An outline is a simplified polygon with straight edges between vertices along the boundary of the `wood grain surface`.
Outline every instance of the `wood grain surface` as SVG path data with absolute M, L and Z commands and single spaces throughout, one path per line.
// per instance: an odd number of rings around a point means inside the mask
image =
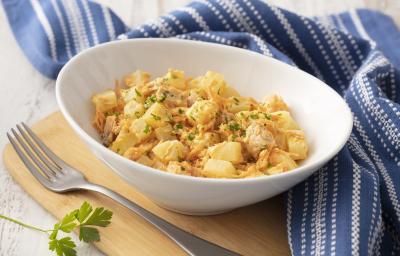
M 277 197 L 257 204 L 232 211 L 228 213 L 212 216 L 190 216 L 174 213 L 163 209 L 156 205 L 129 185 L 91 154 L 87 148 L 68 125 L 60 113 L 56 112 L 33 126 L 34 131 L 53 151 L 68 163 L 85 174 L 89 181 L 105 186 L 121 194 L 168 221 L 194 234 L 244 255 L 252 256 L 265 255 L 290 255 L 286 236 L 285 217 L 282 197 Z M 62 218 L 66 213 L 77 208 L 86 200 L 97 206 L 104 206 L 114 212 L 111 226 L 101 230 L 101 242 L 94 244 L 102 251 L 109 255 L 186 255 L 181 249 L 153 226 L 127 209 L 110 199 L 94 192 L 72 192 L 65 194 L 57 194 L 46 189 L 33 177 L 20 160 L 11 146 L 7 145 L 3 154 L 5 166 L 16 182 L 41 205 L 58 219 Z
M 1 99 L 0 104 L 0 149 L 7 144 L 5 133 L 17 123 L 23 121 L 29 124 L 35 123 L 42 118 L 57 110 L 57 106 L 54 94 L 54 81 L 48 79 L 37 72 L 27 60 L 16 42 L 9 27 L 3 8 L 0 6 L 0 76 L 2 80 L 0 88 Z M 13 180 L 4 167 L 2 159 L 0 157 L 0 213 L 10 216 L 41 227 L 48 228 L 54 224 L 55 218 L 38 204 Z M 348 10 L 354 8 L 370 8 L 382 11 L 392 16 L 399 25 L 400 23 L 400 0 L 337 0 L 333 1 L 323 0 L 269 0 L 268 2 L 304 15 L 324 15 Z M 48 251 L 47 237 L 9 222 L 0 221 L 0 256 L 41 255 L 55 255 Z M 119 15 L 126 24 L 131 27 L 139 25 L 147 20 L 152 19 L 175 8 L 181 7 L 191 0 L 94 0 L 108 6 Z M 92 246 L 80 245 L 78 249 L 78 255 L 92 256 L 103 255 Z

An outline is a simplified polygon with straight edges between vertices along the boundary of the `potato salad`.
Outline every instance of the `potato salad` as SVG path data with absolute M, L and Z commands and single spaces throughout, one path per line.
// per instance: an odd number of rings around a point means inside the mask
M 288 106 L 279 95 L 270 95 L 261 103 L 250 97 L 241 96 L 233 87 L 229 86 L 221 74 L 211 71 L 195 78 L 186 77 L 183 71 L 170 68 L 164 76 L 153 78 L 146 72 L 138 70 L 126 76 L 120 81 L 116 81 L 115 88 L 98 93 L 91 98 L 95 108 L 93 124 L 100 136 L 104 146 L 121 155 L 138 163 L 171 173 L 199 177 L 222 178 L 243 178 L 277 174 L 297 168 L 298 162 L 307 157 L 308 147 L 304 132 L 292 117 Z

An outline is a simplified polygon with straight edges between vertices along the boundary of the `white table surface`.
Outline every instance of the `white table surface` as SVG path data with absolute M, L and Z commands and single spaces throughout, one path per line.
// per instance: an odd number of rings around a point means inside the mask
M 45 78 L 32 67 L 18 47 L 7 23 L 4 11 L 0 7 L 0 76 L 2 81 L 0 87 L 0 149 L 7 143 L 6 132 L 17 123 L 23 121 L 28 124 L 32 124 L 49 114 L 57 110 L 54 88 L 54 81 Z M 50 228 L 57 221 L 37 203 L 30 198 L 12 179 L 5 168 L 1 157 L 0 162 L 0 213 L 45 228 Z M 322 15 L 358 7 L 366 7 L 381 10 L 393 16 L 400 25 L 400 0 L 337 0 L 333 1 L 321 0 L 274 0 L 269 2 L 306 15 Z M 26 229 L 12 223 L 0 220 L 0 256 L 29 255 L 53 255 L 48 249 L 48 241 L 46 236 L 40 233 Z M 137 25 L 149 19 L 154 18 L 174 8 L 184 5 L 189 0 L 101 0 L 101 2 L 109 6 L 130 26 Z M 92 246 L 78 242 L 78 255 L 103 255 Z

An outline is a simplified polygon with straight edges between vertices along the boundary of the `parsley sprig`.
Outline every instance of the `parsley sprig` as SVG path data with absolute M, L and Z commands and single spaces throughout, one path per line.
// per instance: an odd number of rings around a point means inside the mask
M 88 202 L 84 202 L 81 207 L 65 215 L 63 219 L 54 225 L 53 229 L 47 230 L 36 227 L 23 223 L 20 221 L 0 214 L 0 219 L 4 219 L 10 221 L 27 228 L 42 232 L 47 234 L 49 238 L 49 250 L 54 252 L 59 256 L 74 256 L 78 254 L 75 249 L 76 245 L 74 241 L 68 236 L 59 239 L 58 236 L 59 232 L 70 233 L 75 229 L 79 229 L 79 240 L 88 243 L 100 241 L 100 235 L 98 229 L 94 227 L 105 227 L 109 225 L 113 214 L 110 210 L 104 209 L 103 207 L 99 207 L 93 210 L 93 207 Z

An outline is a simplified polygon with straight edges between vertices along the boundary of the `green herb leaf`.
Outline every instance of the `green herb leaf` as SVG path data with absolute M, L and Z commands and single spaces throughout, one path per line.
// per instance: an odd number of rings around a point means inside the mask
M 144 103 L 144 107 L 147 109 L 151 107 L 157 100 L 156 96 L 154 95 L 147 97 Z
M 55 239 L 57 237 L 59 229 L 59 223 L 56 223 L 53 228 L 53 230 L 51 234 L 49 235 L 49 239 Z
M 146 135 L 147 134 L 150 132 L 150 126 L 146 124 L 146 125 L 143 131 Z
M 175 128 L 178 129 L 182 129 L 183 128 L 183 124 L 181 123 L 179 123 L 175 125 Z
M 160 119 L 162 118 L 152 113 L 151 114 L 151 115 L 154 119 L 158 121 L 158 120 L 162 120 Z
M 166 93 L 161 94 L 163 95 L 158 99 L 158 102 L 162 103 L 162 102 L 166 100 L 167 96 Z
M 259 118 L 258 114 L 251 114 L 250 117 L 252 119 L 259 119 Z
M 178 110 L 179 114 L 183 114 L 184 112 L 184 110 L 180 108 Z
M 240 125 L 237 123 L 232 123 L 228 125 L 229 130 L 233 131 L 237 131 L 240 130 Z
M 271 115 L 270 115 L 266 113 L 264 113 L 264 117 L 269 120 L 271 120 Z
M 97 229 L 89 226 L 94 226 L 105 227 L 109 225 L 113 214 L 112 212 L 102 207 L 93 210 L 92 206 L 88 202 L 84 202 L 80 208 L 75 210 L 64 216 L 64 218 L 59 222 L 55 224 L 53 230 L 47 230 L 39 228 L 26 224 L 14 219 L 1 215 L 0 216 L 1 219 L 6 219 L 22 226 L 48 234 L 51 232 L 49 236 L 49 250 L 54 252 L 59 256 L 76 256 L 77 253 L 75 249 L 76 245 L 68 236 L 57 240 L 57 235 L 62 231 L 68 233 L 70 233 L 74 228 L 79 227 L 80 232 L 79 239 L 85 242 L 93 242 L 101 240 Z M 76 221 L 80 221 L 78 225 Z
M 86 221 L 83 225 L 92 225 L 96 226 L 105 227 L 109 225 L 110 224 L 110 220 L 112 217 L 113 213 L 110 211 L 106 209 L 103 208 L 105 207 L 99 207 L 101 208 L 96 208 L 89 218 Z
M 93 210 L 92 206 L 87 202 L 85 201 L 80 208 L 77 214 L 77 218 L 80 223 L 84 222 L 89 215 Z
M 55 239 L 49 241 L 49 249 L 50 251 L 54 251 L 56 252 L 58 256 L 76 256 L 76 250 L 74 249 L 76 246 L 74 242 L 72 241 L 70 237 L 65 237 L 59 240 Z
M 58 229 L 63 231 L 64 232 L 69 233 L 78 225 L 75 223 L 77 212 L 78 214 L 78 210 L 75 210 L 65 216 L 59 223 Z
M 141 113 L 137 111 L 134 112 L 136 113 L 134 113 L 136 117 L 136 118 L 140 118 L 141 117 Z
M 83 241 L 88 243 L 96 241 L 100 241 L 100 237 L 99 232 L 96 228 L 91 227 L 81 226 L 80 229 L 79 233 L 79 237 L 80 241 L 84 240 Z
M 194 140 L 195 136 L 193 133 L 189 133 L 188 135 L 188 139 L 191 141 Z
M 143 95 L 135 88 L 134 91 L 135 89 L 136 94 L 140 97 Z

